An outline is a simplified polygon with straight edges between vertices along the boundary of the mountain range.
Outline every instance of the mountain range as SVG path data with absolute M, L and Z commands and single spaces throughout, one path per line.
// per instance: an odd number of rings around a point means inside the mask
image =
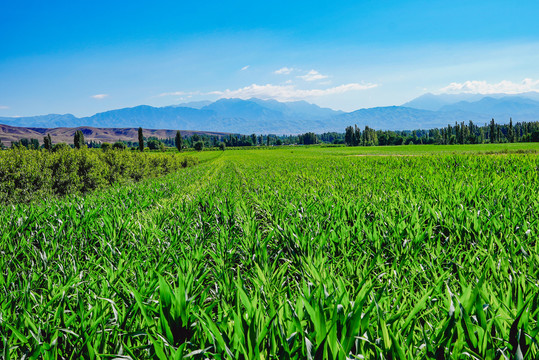
M 351 112 L 338 111 L 301 101 L 291 102 L 279 102 L 275 100 L 244 99 L 221 99 L 213 102 L 203 101 L 173 105 L 164 107 L 154 107 L 145 105 L 102 112 L 92 116 L 79 118 L 69 114 L 53 114 L 29 117 L 0 117 L 0 124 L 23 127 L 46 128 L 71 128 L 83 126 L 97 128 L 135 128 L 140 126 L 149 129 L 175 129 L 250 134 L 295 134 L 310 131 L 318 133 L 330 131 L 344 132 L 345 127 L 356 124 L 361 127 L 368 126 L 376 129 L 399 130 L 425 129 L 445 126 L 458 122 L 471 120 L 480 124 L 488 123 L 492 117 L 499 123 L 507 123 L 512 116 L 513 122 L 539 120 L 539 92 L 529 92 L 515 95 L 501 94 L 425 94 L 400 106 L 377 107 L 361 109 Z

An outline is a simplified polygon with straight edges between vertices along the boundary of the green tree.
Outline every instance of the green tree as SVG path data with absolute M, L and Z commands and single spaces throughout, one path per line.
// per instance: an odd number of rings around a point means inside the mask
M 53 146 L 53 152 L 57 152 L 62 150 L 66 150 L 70 149 L 70 146 L 68 144 L 64 143 L 58 143 Z
M 50 134 L 46 134 L 48 135 L 44 137 L 44 148 L 49 151 L 52 151 L 52 140 Z
M 223 151 L 226 149 L 226 144 L 224 142 L 220 142 L 219 145 L 219 149 Z
M 178 130 L 176 133 L 175 141 L 175 145 L 178 150 L 179 151 L 181 152 L 182 150 L 183 142 L 181 134 L 182 133 Z
M 122 141 L 119 141 L 115 142 L 112 146 L 113 149 L 124 150 L 126 149 L 126 147 L 125 143 L 121 142 Z
M 510 118 L 510 120 L 507 137 L 508 137 L 509 142 L 514 143 L 515 141 L 515 133 L 512 121 L 512 118 Z
M 31 140 L 30 138 L 30 147 L 31 149 L 35 149 L 35 150 L 39 149 L 39 141 L 36 139 L 32 138 Z
M 483 144 L 485 141 L 485 131 L 483 127 L 481 127 L 479 133 L 479 143 Z
M 83 134 L 81 130 L 77 130 L 75 133 L 74 138 L 74 147 L 78 149 L 82 148 L 85 144 L 84 134 Z
M 155 139 L 152 139 L 147 142 L 147 144 L 149 149 L 152 150 L 156 150 L 160 149 L 160 141 Z
M 355 124 L 354 131 L 353 142 L 354 146 L 358 146 L 362 145 L 362 136 L 360 128 L 356 125 Z
M 139 147 L 139 151 L 142 152 L 144 151 L 144 141 L 143 130 L 140 126 L 138 129 L 138 137 Z
M 26 138 L 21 138 L 23 139 L 20 139 L 19 143 L 22 147 L 23 146 L 28 149 L 30 145 L 30 140 Z
M 489 139 L 491 143 L 495 143 L 496 141 L 496 125 L 494 120 L 492 117 L 489 127 Z
M 198 151 L 202 151 L 204 147 L 204 142 L 202 141 L 198 141 L 194 143 L 194 149 Z
M 299 143 L 306 145 L 316 144 L 318 141 L 316 134 L 312 133 L 314 132 L 309 132 L 298 136 L 300 137 L 299 138 Z
M 345 130 L 345 144 L 348 146 L 353 146 L 354 142 L 353 143 L 354 134 L 354 130 L 352 126 L 348 126 Z
M 365 146 L 369 146 L 378 145 L 378 141 L 377 137 L 376 132 L 375 130 L 370 128 L 366 125 L 362 136 L 362 144 Z M 414 143 L 419 142 L 418 138 L 415 131 L 414 130 L 412 140 Z

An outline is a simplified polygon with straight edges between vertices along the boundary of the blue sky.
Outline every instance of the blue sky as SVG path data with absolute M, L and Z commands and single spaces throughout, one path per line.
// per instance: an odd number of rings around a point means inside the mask
M 51 113 L 70 113 L 83 116 L 112 109 L 143 104 L 162 106 L 206 99 L 213 100 L 223 97 L 248 97 L 273 98 L 283 101 L 304 100 L 323 106 L 350 111 L 363 107 L 399 105 L 426 92 L 505 92 L 512 93 L 539 90 L 539 3 L 532 1 L 378 1 L 304 1 L 288 2 L 206 1 L 127 1 L 25 1 L 1 2 L 0 12 L 0 116 L 26 116 Z

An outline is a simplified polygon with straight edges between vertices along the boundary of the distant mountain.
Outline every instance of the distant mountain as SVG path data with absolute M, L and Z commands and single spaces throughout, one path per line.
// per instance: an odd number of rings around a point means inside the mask
M 513 94 L 502 96 L 503 97 L 522 97 L 537 101 L 539 101 L 539 92 L 525 92 L 527 93 Z
M 507 123 L 511 117 L 514 122 L 525 121 L 539 121 L 539 92 L 529 92 L 519 94 L 442 94 L 440 95 L 428 94 L 423 95 L 402 105 L 404 106 L 424 110 L 431 110 L 441 113 L 457 115 L 461 116 L 466 115 L 460 121 L 472 120 L 481 123 L 487 122 L 493 118 L 499 123 Z
M 279 111 L 288 116 L 307 117 L 311 119 L 323 119 L 340 114 L 344 114 L 345 112 L 328 108 L 323 108 L 305 101 L 299 101 L 282 103 L 275 100 L 262 100 L 254 98 L 249 99 L 249 100 L 269 109 Z
M 78 118 L 71 114 L 66 114 L 62 115 L 58 114 L 51 114 L 47 115 L 43 115 L 27 117 L 0 117 L 0 123 L 3 124 L 15 126 L 30 127 L 32 126 L 37 127 L 58 127 L 62 126 L 69 127 L 78 126 L 79 122 Z
M 528 93 L 522 96 L 520 95 L 513 95 L 490 97 L 492 96 L 484 97 L 477 101 L 462 101 L 455 103 L 442 106 L 439 111 L 448 112 L 452 112 L 459 111 L 478 114 L 487 121 L 493 118 L 500 123 L 507 123 L 511 117 L 514 122 L 527 121 L 539 121 L 539 101 L 533 99 L 532 95 L 537 93 Z
M 303 101 L 282 103 L 272 100 L 251 99 L 247 100 L 237 99 L 221 99 L 207 104 L 203 102 L 189 103 L 164 107 L 155 107 L 144 105 L 99 113 L 89 117 L 77 118 L 72 115 L 49 115 L 37 117 L 17 118 L 0 118 L 0 123 L 13 126 L 40 127 L 73 127 L 82 126 L 120 128 L 138 126 L 155 129 L 169 128 L 176 129 L 194 129 L 204 131 L 211 131 L 241 133 L 247 134 L 254 133 L 272 133 L 276 134 L 293 133 L 318 129 L 325 125 L 324 120 L 344 112 L 320 107 Z
M 204 101 L 196 101 L 192 102 L 182 103 L 172 107 L 187 107 L 196 109 L 200 109 L 203 107 L 208 105 L 212 103 L 212 101 L 206 100 Z
M 480 94 L 444 94 L 436 95 L 431 93 L 427 93 L 412 100 L 401 105 L 401 106 L 406 107 L 418 109 L 435 111 L 439 110 L 443 106 L 456 103 L 462 101 L 474 101 L 479 100 L 485 96 Z
M 206 111 L 192 108 L 171 106 L 158 108 L 146 105 L 142 105 L 131 108 L 126 108 L 99 113 L 89 117 L 79 119 L 79 126 L 110 127 L 126 127 L 141 126 L 145 128 L 160 129 L 167 128 L 190 129 L 196 129 L 198 130 L 196 126 L 214 115 L 211 111 Z
M 539 93 L 531 93 L 512 95 L 496 94 L 487 96 L 478 94 L 438 95 L 426 94 L 411 101 L 404 106 L 393 106 L 362 109 L 347 113 L 317 106 L 304 101 L 290 102 L 279 102 L 275 100 L 244 99 L 221 99 L 214 102 L 197 102 L 161 107 L 155 107 L 144 105 L 99 113 L 89 117 L 78 118 L 70 114 L 60 115 L 54 114 L 41 116 L 17 118 L 0 118 L 0 124 L 29 127 L 50 128 L 56 127 L 135 128 L 139 126 L 149 129 L 190 129 L 204 131 L 250 134 L 295 134 L 310 131 L 318 133 L 329 131 L 343 132 L 346 126 L 357 124 L 362 127 L 366 125 L 376 129 L 399 130 L 425 129 L 444 126 L 458 122 L 471 120 L 480 124 L 488 123 L 492 117 L 499 123 L 507 123 L 511 116 L 514 122 L 539 120 Z
M 520 114 L 539 114 L 539 101 L 537 101 L 522 97 L 503 97 L 501 98 L 485 97 L 480 100 L 474 102 L 462 101 L 440 107 L 440 111 L 452 111 L 456 110 L 467 111 L 478 113 L 490 114 L 494 117 L 502 115 L 507 117 L 508 116 Z
M 437 111 L 448 105 L 452 105 L 461 102 L 478 102 L 485 98 L 497 99 L 506 99 L 510 98 L 523 100 L 528 100 L 539 101 L 539 92 L 525 92 L 527 93 L 513 94 L 506 94 L 502 93 L 494 94 L 470 94 L 466 93 L 456 94 L 440 94 L 436 95 L 431 93 L 427 93 L 401 105 L 401 106 L 419 109 Z
M 458 110 L 450 112 L 434 111 L 409 108 L 401 106 L 392 106 L 388 107 L 381 107 L 362 109 L 332 118 L 331 125 L 343 128 L 347 126 L 356 124 L 362 128 L 366 125 L 374 129 L 397 130 L 427 129 L 447 126 L 456 122 L 466 121 L 470 120 L 483 122 L 486 118 L 478 114 L 471 113 Z

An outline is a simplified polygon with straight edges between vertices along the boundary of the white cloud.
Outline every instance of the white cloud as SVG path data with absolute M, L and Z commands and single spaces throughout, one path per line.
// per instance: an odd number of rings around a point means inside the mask
M 90 96 L 95 99 L 100 100 L 105 98 L 108 97 L 108 94 L 98 94 Z
M 314 70 L 310 70 L 306 75 L 299 76 L 297 77 L 301 78 L 306 81 L 310 81 L 321 80 L 327 78 L 329 76 L 320 74 L 318 71 Z
M 283 74 L 290 74 L 293 70 L 294 72 L 294 68 L 283 67 L 273 72 L 276 74 L 282 75 Z
M 0 106 L 0 110 L 4 110 L 9 109 L 9 106 L 1 105 Z
M 531 91 L 539 91 L 539 80 L 535 80 L 527 78 L 518 83 L 507 80 L 503 80 L 498 83 L 489 83 L 485 81 L 478 81 L 476 80 L 459 83 L 454 82 L 445 87 L 440 89 L 439 92 L 444 93 L 472 93 L 487 94 L 502 93 L 513 94 Z
M 187 94 L 186 92 L 181 91 L 177 91 L 175 92 L 168 92 L 159 94 L 158 97 L 173 96 L 183 96 Z
M 280 101 L 292 101 L 329 95 L 339 94 L 351 91 L 364 90 L 373 88 L 377 86 L 377 84 L 366 83 L 368 84 L 350 83 L 330 88 L 322 89 L 298 89 L 293 85 L 274 85 L 270 84 L 262 85 L 253 84 L 236 90 L 214 91 L 206 94 L 211 95 L 217 95 L 221 98 L 235 98 L 248 99 L 254 97 L 262 99 L 274 99 Z
M 250 66 L 251 65 L 247 65 L 243 67 L 242 66 L 241 71 L 243 71 L 247 70 Z

